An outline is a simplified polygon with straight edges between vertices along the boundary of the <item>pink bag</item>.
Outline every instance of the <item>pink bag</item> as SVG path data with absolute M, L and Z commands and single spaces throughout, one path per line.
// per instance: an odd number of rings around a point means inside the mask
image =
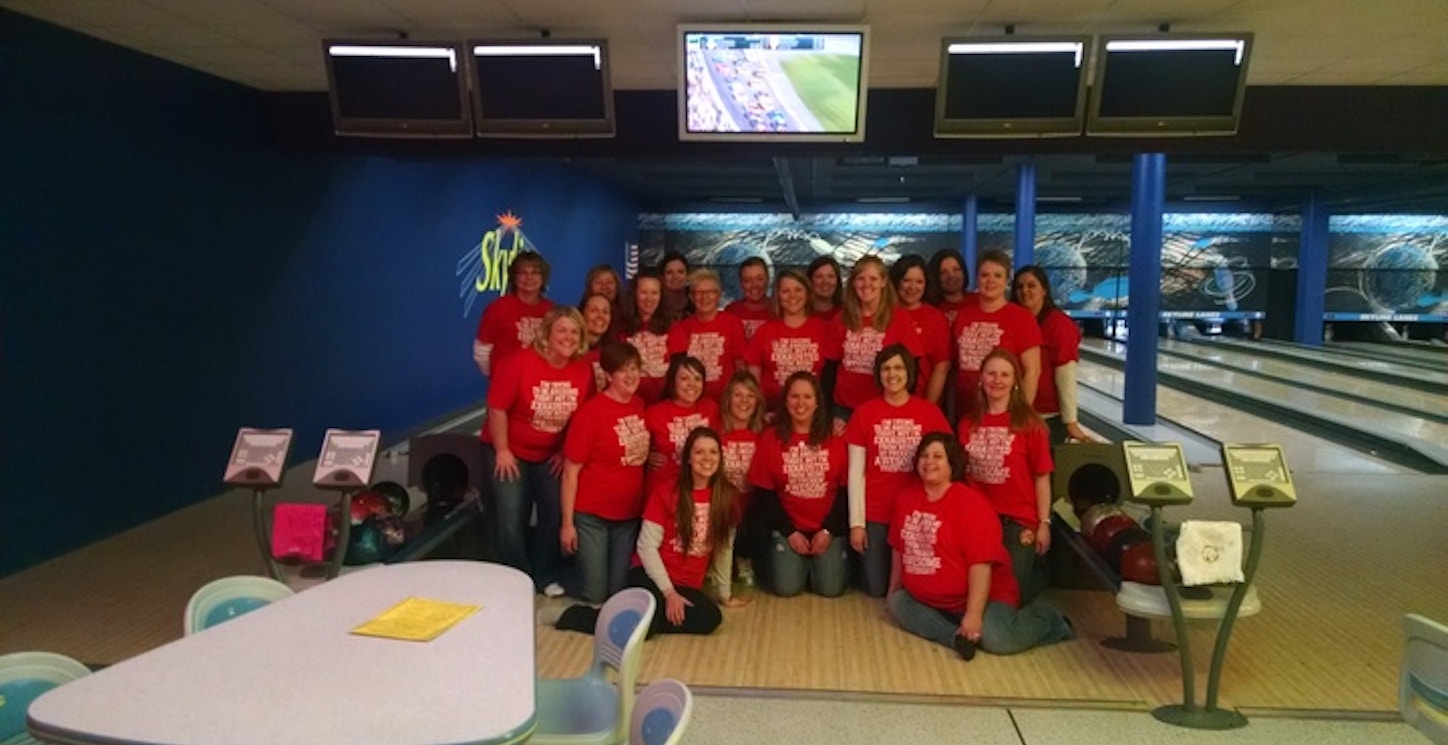
M 323 560 L 327 533 L 327 509 L 324 505 L 301 503 L 279 503 L 274 507 L 271 543 L 272 556 L 279 560 L 319 562 Z

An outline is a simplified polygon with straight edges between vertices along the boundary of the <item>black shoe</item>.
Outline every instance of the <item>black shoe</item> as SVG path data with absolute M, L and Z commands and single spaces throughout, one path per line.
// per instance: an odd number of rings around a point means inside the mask
M 965 661 L 969 661 L 973 659 L 976 654 L 977 648 L 976 644 L 963 635 L 957 634 L 954 639 L 953 646 L 958 655 Z

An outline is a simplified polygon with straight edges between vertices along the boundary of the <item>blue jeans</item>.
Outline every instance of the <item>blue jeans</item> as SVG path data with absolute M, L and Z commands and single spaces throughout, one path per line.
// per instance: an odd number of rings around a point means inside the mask
M 615 521 L 576 511 L 574 517 L 578 541 L 574 564 L 574 571 L 564 584 L 570 594 L 588 603 L 600 604 L 627 585 L 632 557 L 635 551 L 640 527 L 640 519 Z
M 489 480 L 494 511 L 495 544 L 500 562 L 529 573 L 538 589 L 558 581 L 561 553 L 559 534 L 561 527 L 561 500 L 559 479 L 553 475 L 547 460 L 535 462 L 517 458 L 521 478 L 513 481 L 500 481 L 495 474 L 496 452 L 492 445 L 484 444 L 482 450 L 482 466 Z M 537 523 L 530 542 L 528 528 L 530 517 L 536 506 Z
M 888 588 L 892 557 L 892 550 L 888 543 L 889 526 L 884 523 L 866 522 L 867 549 L 860 555 L 860 563 L 862 579 L 862 588 L 867 595 L 877 598 L 884 598 Z
M 1034 542 L 1030 545 L 1021 545 L 1020 535 L 1028 530 L 1012 519 L 1001 518 L 1004 546 L 1012 561 L 1012 572 L 1017 582 L 1022 605 L 1028 604 L 1047 588 L 1049 583 L 1043 564 L 1036 552 Z
M 772 550 L 767 561 L 770 584 L 775 594 L 781 597 L 791 597 L 799 594 L 804 590 L 807 583 L 815 593 L 825 597 L 838 597 L 844 593 L 848 580 L 848 557 L 849 547 L 847 537 L 832 536 L 827 550 L 821 555 L 803 556 L 795 552 L 789 545 L 786 538 L 777 531 L 772 531 Z
M 989 601 L 984 612 L 979 647 L 992 654 L 1007 655 L 1022 652 L 1037 646 L 1054 643 L 1072 638 L 1072 630 L 1061 613 L 1045 602 L 1035 602 L 1019 609 L 998 601 Z M 953 649 L 962 615 L 943 611 L 920 602 L 903 589 L 888 596 L 887 605 L 889 613 L 904 630 Z

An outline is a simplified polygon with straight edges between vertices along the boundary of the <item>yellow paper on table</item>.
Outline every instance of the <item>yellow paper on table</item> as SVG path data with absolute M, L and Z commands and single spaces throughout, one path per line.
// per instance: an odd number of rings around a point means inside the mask
M 430 641 L 478 610 L 481 606 L 445 602 L 421 598 L 409 598 L 395 605 L 372 619 L 353 629 L 351 633 L 414 641 Z

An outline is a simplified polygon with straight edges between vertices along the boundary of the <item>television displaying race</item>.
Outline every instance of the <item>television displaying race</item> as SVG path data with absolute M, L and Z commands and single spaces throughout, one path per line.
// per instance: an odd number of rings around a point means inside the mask
M 685 91 L 682 100 L 685 136 L 693 134 L 831 135 L 846 138 L 862 136 L 865 32 L 861 31 L 819 32 L 709 31 L 683 31 Z

